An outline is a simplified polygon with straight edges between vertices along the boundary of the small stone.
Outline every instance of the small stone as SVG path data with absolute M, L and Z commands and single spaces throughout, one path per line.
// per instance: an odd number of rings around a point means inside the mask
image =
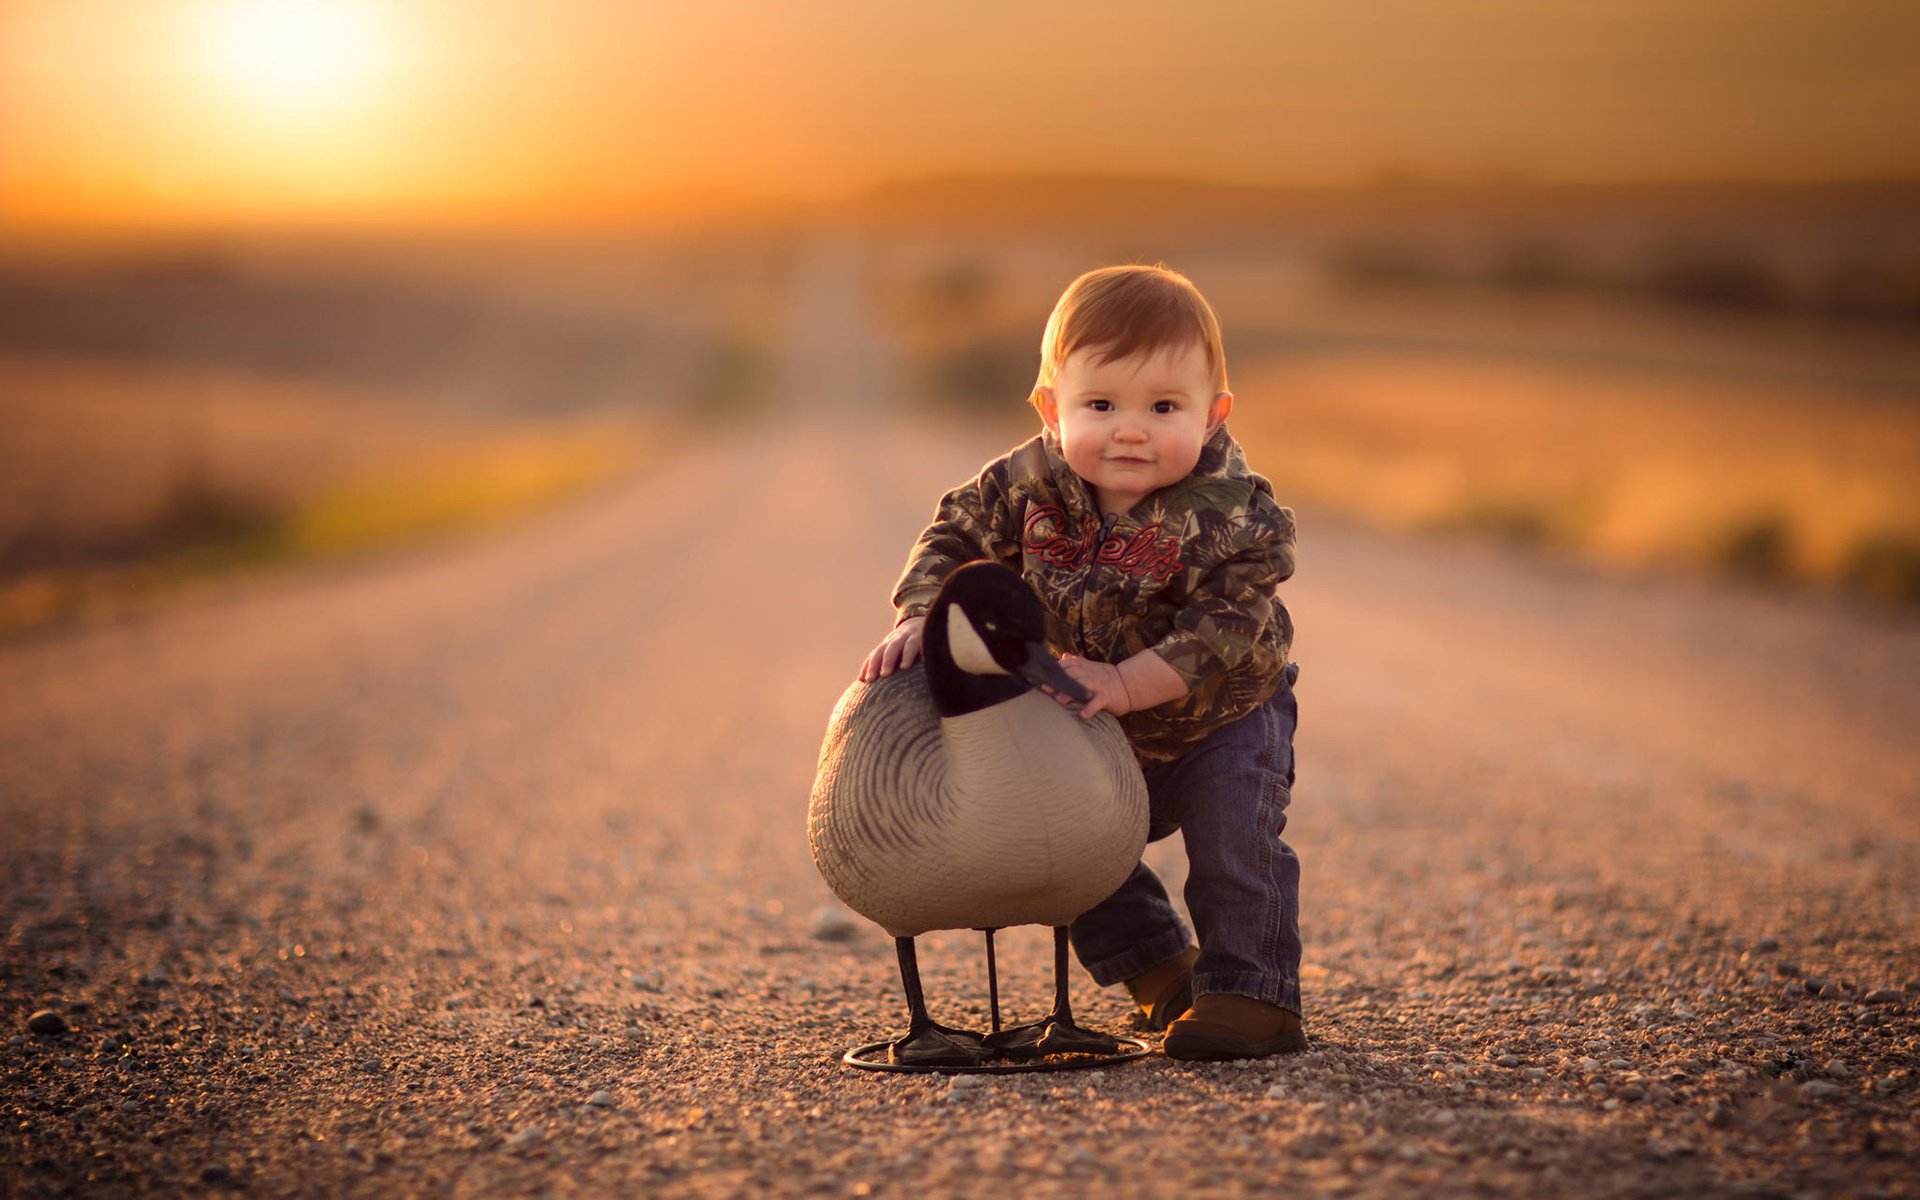
M 26 1045 L 28 1040 L 25 1035 L 16 1034 L 9 1036 L 7 1043 L 8 1047 L 17 1048 Z
M 701 1028 L 703 1032 L 712 1033 L 719 1032 L 720 1027 L 717 1021 L 710 1017 L 702 1020 Z
M 955 1074 L 949 1078 L 949 1090 L 956 1093 L 972 1091 L 984 1087 L 987 1081 L 984 1076 L 971 1074 Z
M 858 933 L 857 926 L 845 910 L 835 905 L 825 905 L 814 911 L 810 935 L 813 939 L 830 942 L 843 942 L 852 940 Z
M 1793 977 L 1799 975 L 1801 969 L 1797 963 L 1787 960 L 1783 960 L 1775 964 L 1774 970 L 1777 975 L 1784 977 Z
M 646 1032 L 642 1027 L 636 1025 L 627 1027 L 624 1032 L 625 1037 L 630 1040 L 643 1040 L 647 1037 Z
M 602 1089 L 594 1092 L 588 1099 L 587 1103 L 596 1107 L 611 1107 L 614 1103 L 614 1098 L 610 1091 Z
M 383 1065 L 380 1059 L 376 1057 L 366 1059 L 359 1064 L 359 1069 L 368 1073 L 380 1073 L 383 1069 Z
M 511 1152 L 520 1152 L 537 1144 L 544 1137 L 545 1127 L 535 1125 L 525 1127 L 508 1138 L 504 1147 Z
M 1852 1073 L 1851 1069 L 1840 1059 L 1833 1059 L 1826 1063 L 1823 1068 L 1827 1076 L 1838 1079 L 1848 1078 Z
M 204 1182 L 217 1183 L 229 1179 L 231 1175 L 230 1169 L 226 1164 L 218 1162 L 211 1162 L 201 1166 L 200 1177 Z
M 64 1068 L 71 1068 L 78 1065 L 77 1060 L 70 1056 L 62 1056 L 56 1060 L 57 1065 Z
M 1265 1094 L 1267 1099 L 1272 1100 L 1282 1100 L 1288 1098 L 1288 1092 L 1284 1085 L 1276 1083 L 1268 1088 Z
M 138 1111 L 138 1105 L 136 1101 L 132 1100 L 125 1100 L 119 1106 L 119 1110 L 123 1113 L 133 1113 Z
M 1818 994 L 1820 998 L 1832 1000 L 1844 998 L 1845 992 L 1840 984 L 1833 982 L 1827 982 L 1820 990 Z
M 1609 1070 L 1622 1071 L 1631 1069 L 1633 1064 L 1629 1060 L 1616 1058 L 1608 1061 L 1606 1065 Z
M 63 1015 L 51 1009 L 45 1009 L 34 1012 L 28 1019 L 27 1027 L 30 1032 L 37 1035 L 52 1036 L 68 1033 L 70 1028 Z
M 637 989 L 649 991 L 661 991 L 663 981 L 661 973 L 655 970 L 630 972 L 627 979 Z
M 1761 938 L 1756 944 L 1754 948 L 1757 952 L 1770 953 L 1778 950 L 1780 945 L 1778 939 L 1769 936 Z
M 1866 1004 L 1900 1004 L 1906 1001 L 1906 993 L 1898 989 L 1888 988 L 1881 988 L 1869 992 L 1862 998 Z
M 1803 980 L 1803 986 L 1807 994 L 1818 996 L 1829 986 L 1829 981 L 1823 977 L 1811 976 Z
M 1809 1099 L 1821 1099 L 1841 1094 L 1844 1090 L 1840 1085 L 1826 1081 L 1814 1080 L 1802 1084 L 1800 1090 L 1803 1096 Z
M 1494 1060 L 1495 1064 L 1502 1067 L 1511 1068 L 1520 1066 L 1522 1060 L 1517 1056 L 1510 1054 L 1504 1054 L 1499 1056 Z
M 141 975 L 140 982 L 152 986 L 160 986 L 170 983 L 170 972 L 164 964 L 156 964 Z
M 1530 1067 L 1523 1070 L 1522 1074 L 1526 1078 L 1533 1081 L 1538 1081 L 1543 1080 L 1547 1077 L 1548 1073 L 1544 1068 L 1536 1067 Z

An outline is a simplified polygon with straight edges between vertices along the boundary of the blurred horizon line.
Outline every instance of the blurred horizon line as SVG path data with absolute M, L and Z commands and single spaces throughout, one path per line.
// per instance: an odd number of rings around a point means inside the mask
M 469 202 L 432 208 L 340 209 L 329 212 L 142 216 L 134 210 L 56 212 L 0 199 L 0 249 L 31 241 L 47 244 L 213 235 L 407 235 L 502 236 L 642 233 L 652 230 L 875 221 L 1018 224 L 1063 219 L 1223 219 L 1253 222 L 1331 214 L 1330 204 L 1351 215 L 1510 211 L 1514 214 L 1584 208 L 1604 211 L 1686 210 L 1730 202 L 1793 210 L 1859 209 L 1879 215 L 1920 217 L 1920 169 L 1908 174 L 1813 177 L 1747 175 L 1691 178 L 1587 179 L 1549 177 L 1512 169 L 1446 175 L 1385 168 L 1365 178 L 1342 182 L 1265 183 L 1179 173 L 1021 170 L 905 174 L 879 179 L 827 197 L 803 197 L 722 185 L 684 187 L 634 195 L 551 199 L 542 204 Z

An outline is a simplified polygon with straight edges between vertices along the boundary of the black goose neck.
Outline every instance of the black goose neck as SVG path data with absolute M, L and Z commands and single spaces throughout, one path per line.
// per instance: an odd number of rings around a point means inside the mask
M 924 630 L 923 649 L 929 687 L 936 710 L 943 717 L 956 717 L 980 711 L 1015 698 L 1032 688 L 1016 675 L 977 675 L 963 670 L 953 662 L 947 629 L 953 604 L 943 596 L 929 610 Z

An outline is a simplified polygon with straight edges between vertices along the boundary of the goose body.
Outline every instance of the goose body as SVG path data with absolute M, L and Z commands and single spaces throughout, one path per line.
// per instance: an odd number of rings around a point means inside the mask
M 817 867 L 836 897 L 896 937 L 913 937 L 931 930 L 1037 924 L 1064 926 L 1114 892 L 1137 865 L 1147 837 L 1147 797 L 1143 777 L 1119 723 L 1106 713 L 1084 720 L 1052 698 L 1032 689 L 972 712 L 941 717 L 921 665 L 867 683 L 855 683 L 843 694 L 830 719 L 809 810 L 809 840 Z
M 830 718 L 809 807 L 809 839 L 816 865 L 839 899 L 893 934 L 909 1006 L 910 1029 L 885 1047 L 890 1069 L 970 1069 L 991 1059 L 1081 1055 L 1114 1062 L 1119 1041 L 1073 1023 L 1067 983 L 1068 925 L 1117 890 L 1138 863 L 1148 826 L 1147 791 L 1137 761 L 1117 721 L 1103 713 L 1085 720 L 1036 686 L 1086 701 L 1092 697 L 1055 660 L 1045 644 L 1045 614 L 1033 592 L 1014 572 L 994 562 L 961 565 L 945 579 L 924 623 L 923 664 L 848 687 Z M 993 1030 L 985 1035 L 933 1022 L 924 1002 L 913 939 L 931 930 L 968 928 L 985 930 Z M 1053 926 L 1056 988 L 1054 1008 L 1042 1021 L 1004 1030 L 1000 1027 L 992 943 L 995 929 L 1023 923 Z M 854 1065 L 879 1066 L 848 1051 Z

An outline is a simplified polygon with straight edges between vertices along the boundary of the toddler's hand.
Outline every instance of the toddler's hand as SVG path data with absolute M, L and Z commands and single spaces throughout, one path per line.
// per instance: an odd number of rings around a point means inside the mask
M 1060 667 L 1091 694 L 1091 699 L 1084 704 L 1079 715 L 1084 721 L 1103 711 L 1118 717 L 1133 711 L 1131 699 L 1118 666 L 1086 659 L 1070 654 L 1059 657 Z M 1056 689 L 1043 687 L 1044 691 L 1065 706 L 1076 702 Z
M 876 647 L 863 663 L 858 674 L 858 681 L 869 682 L 910 666 L 920 655 L 923 647 L 925 617 L 913 617 L 902 621 Z

